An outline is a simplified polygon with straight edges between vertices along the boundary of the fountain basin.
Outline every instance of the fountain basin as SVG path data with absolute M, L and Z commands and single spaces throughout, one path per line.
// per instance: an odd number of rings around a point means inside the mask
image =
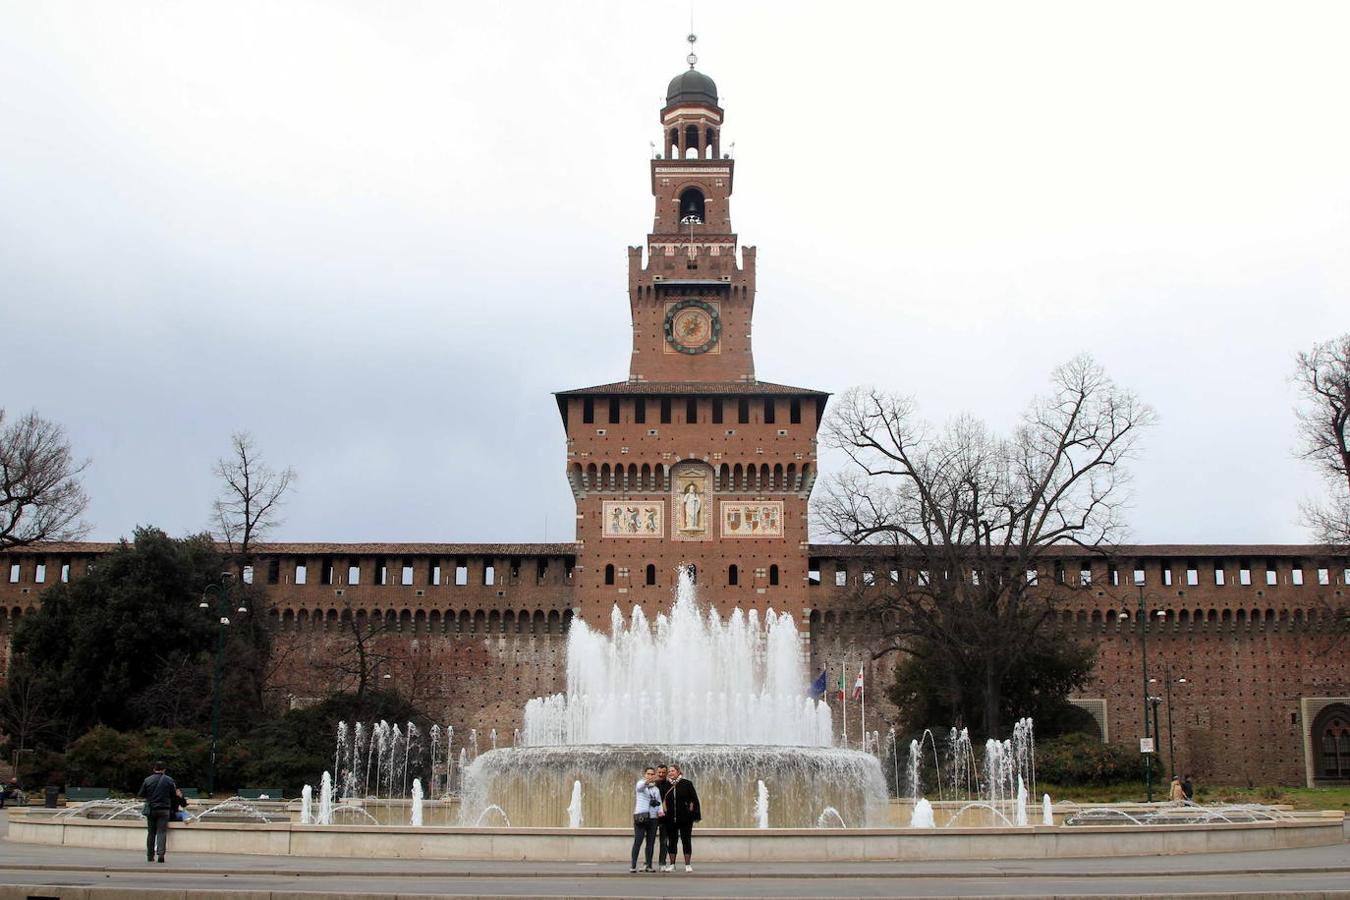
M 581 781 L 581 818 L 587 826 L 631 828 L 635 784 L 645 767 L 677 761 L 698 790 L 704 827 L 755 827 L 761 824 L 756 810 L 759 782 L 764 781 L 768 792 L 767 827 L 772 828 L 808 828 L 816 826 L 827 809 L 838 813 L 827 817 L 830 824 L 852 827 L 887 824 L 887 803 L 884 777 L 877 757 L 854 750 L 817 747 L 642 744 L 503 748 L 480 755 L 466 771 L 460 825 L 560 828 L 569 825 L 568 807 L 575 781 Z
M 1099 826 L 1033 826 L 1011 829 L 756 829 L 698 828 L 695 833 L 697 859 L 707 862 L 1076 858 L 1261 850 L 1342 844 L 1343 813 L 1302 814 L 1288 821 L 1213 825 Z M 632 839 L 631 828 L 491 828 L 308 826 L 293 824 L 197 823 L 170 827 L 170 851 L 340 858 L 398 858 L 565 861 L 626 864 Z M 132 857 L 144 852 L 144 824 L 135 822 L 62 819 L 21 808 L 10 815 L 9 841 L 124 850 Z

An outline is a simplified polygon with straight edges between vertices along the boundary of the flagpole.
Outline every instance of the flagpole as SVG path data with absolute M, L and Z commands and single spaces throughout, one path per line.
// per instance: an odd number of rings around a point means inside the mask
M 843 734 L 842 736 L 844 749 L 848 749 L 847 726 L 847 690 L 841 690 L 842 704 L 843 702 L 841 719 L 843 724 Z M 846 661 L 841 668 L 841 673 L 848 672 L 848 665 Z M 846 680 L 846 675 L 841 674 L 841 681 Z
M 860 716 L 863 739 L 863 752 L 867 751 L 867 733 L 865 718 L 865 701 L 866 691 L 863 671 L 865 664 L 860 664 L 860 682 L 864 682 L 860 694 L 860 704 L 861 712 Z

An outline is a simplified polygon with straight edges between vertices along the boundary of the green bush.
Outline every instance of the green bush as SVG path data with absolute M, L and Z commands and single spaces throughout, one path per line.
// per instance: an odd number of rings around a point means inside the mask
M 1111 784 L 1139 779 L 1141 764 L 1138 754 L 1125 746 L 1105 744 L 1085 734 L 1077 733 L 1038 743 L 1036 747 L 1036 780 L 1065 786 L 1097 784 Z
M 97 726 L 72 743 L 66 753 L 66 779 L 71 785 L 107 787 L 120 792 L 133 793 L 150 772 L 152 764 L 159 759 L 165 762 L 169 772 L 180 785 L 194 786 L 205 783 L 210 738 L 190 729 L 149 729 L 145 731 L 120 732 L 105 726 Z

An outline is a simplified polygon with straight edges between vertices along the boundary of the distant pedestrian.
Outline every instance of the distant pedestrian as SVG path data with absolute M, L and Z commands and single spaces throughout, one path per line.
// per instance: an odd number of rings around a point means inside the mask
M 1186 801 L 1190 802 L 1194 802 L 1194 786 L 1191 774 L 1185 774 L 1181 782 Z
M 670 823 L 669 870 L 673 870 L 676 851 L 676 838 L 682 844 L 686 872 L 692 872 L 692 832 L 694 823 L 701 821 L 701 810 L 699 798 L 692 782 L 682 777 L 682 769 L 676 764 L 670 764 L 668 778 L 670 785 L 663 798 L 664 811 Z
M 0 809 L 4 809 L 7 802 L 12 798 L 17 799 L 19 792 L 19 786 L 16 778 L 4 784 L 0 787 Z
M 177 786 L 173 779 L 167 775 L 165 762 L 155 762 L 152 774 L 145 779 L 136 796 L 145 800 L 143 809 L 147 824 L 147 862 L 157 861 L 164 864 L 168 823 L 172 813 Z
M 1169 802 L 1180 805 L 1185 803 L 1187 798 L 1179 776 L 1173 775 L 1171 781 L 1169 795 Z
M 653 851 L 661 808 L 661 795 L 655 786 L 656 772 L 655 767 L 646 767 L 642 778 L 635 783 L 635 800 L 633 816 L 634 828 L 634 838 L 631 855 L 630 873 L 636 873 L 639 851 L 645 843 L 645 865 L 644 872 L 652 872 Z

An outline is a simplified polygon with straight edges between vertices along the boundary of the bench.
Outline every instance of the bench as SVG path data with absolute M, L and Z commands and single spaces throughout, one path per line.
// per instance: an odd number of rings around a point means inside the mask
M 181 787 L 179 788 L 185 799 L 192 800 L 201 799 L 199 789 L 195 787 Z
M 262 788 L 242 788 L 237 791 L 237 795 L 241 798 L 247 800 L 259 800 L 266 799 L 279 801 L 283 799 L 283 788 L 279 787 L 266 787 Z
M 110 788 L 88 787 L 67 787 L 65 791 L 67 802 L 83 802 L 95 800 L 107 800 L 110 796 Z

